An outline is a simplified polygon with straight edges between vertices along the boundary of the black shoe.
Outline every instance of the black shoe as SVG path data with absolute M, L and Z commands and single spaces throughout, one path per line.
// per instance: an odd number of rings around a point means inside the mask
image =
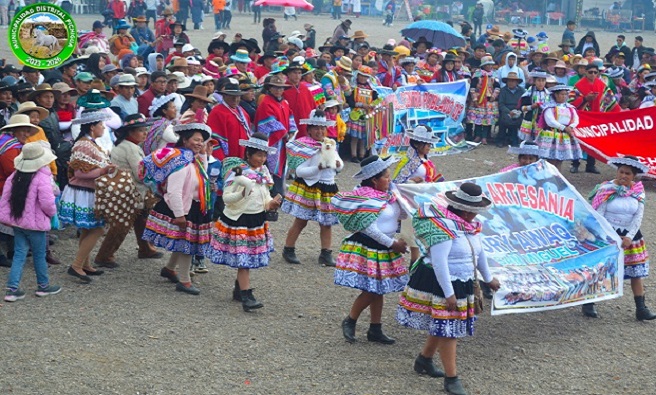
M 593 303 L 587 303 L 582 305 L 582 313 L 586 316 L 592 318 L 600 318 L 600 316 L 596 310 L 595 308 L 595 304 Z
M 89 276 L 99 276 L 105 273 L 104 272 L 103 270 L 88 271 L 90 270 L 83 269 L 84 272 Z
M 175 271 L 170 270 L 165 267 L 163 268 L 162 268 L 160 272 L 160 276 L 168 279 L 173 283 L 179 283 L 180 280 L 179 277 Z
M 242 300 L 242 298 L 240 293 L 240 289 L 239 285 L 238 280 L 235 280 L 235 284 L 234 284 L 232 300 L 235 301 L 241 302 Z
M 356 157 L 351 157 L 350 161 L 353 163 L 360 163 L 360 160 Z
M 571 166 L 569 171 L 571 172 L 569 173 L 575 174 L 579 172 L 578 166 Z
M 444 387 L 446 393 L 450 395 L 468 395 L 464 388 L 461 381 L 457 376 L 452 378 L 445 378 Z
M 490 287 L 485 283 L 481 280 L 479 280 L 479 285 L 482 291 L 483 295 L 486 299 L 491 300 L 493 297 L 493 293 Z
M 342 327 L 343 335 L 347 342 L 352 343 L 356 342 L 355 333 L 356 325 L 357 321 L 350 318 L 350 316 L 347 316 L 342 322 Z
M 248 312 L 252 310 L 258 309 L 263 307 L 263 304 L 255 299 L 253 295 L 252 289 L 247 290 L 241 290 L 240 293 L 242 301 L 242 306 L 244 311 Z
M 590 168 L 586 168 L 585 172 L 588 173 L 596 174 L 600 174 L 600 172 L 596 167 L 592 167 Z
M 198 295 L 200 294 L 200 290 L 192 284 L 188 285 L 190 286 L 185 286 L 183 283 L 179 282 L 177 283 L 176 284 L 176 291 L 181 292 L 182 292 L 193 295 Z
M 292 264 L 301 264 L 301 262 L 297 257 L 295 253 L 295 247 L 285 247 L 284 246 L 282 255 L 284 260 L 289 263 Z
M 640 321 L 647 320 L 652 320 L 656 319 L 656 314 L 651 313 L 649 309 L 645 306 L 645 299 L 644 295 L 640 296 L 634 296 L 636 307 L 636 319 Z
M 414 370 L 419 374 L 426 374 L 431 377 L 444 377 L 445 375 L 443 371 L 437 369 L 434 364 L 432 358 L 425 357 L 420 353 L 415 360 L 414 366 Z
M 332 254 L 332 250 L 324 249 L 322 249 L 320 255 L 318 259 L 318 263 L 325 266 L 331 267 L 335 267 L 336 265 L 333 259 Z
M 69 267 L 67 271 L 67 275 L 68 274 L 79 279 L 84 283 L 87 284 L 92 282 L 92 278 L 87 275 L 82 275 L 78 273 L 71 267 Z
M 367 333 L 367 337 L 368 341 L 373 342 L 377 342 L 383 344 L 390 345 L 395 343 L 395 339 L 389 337 L 382 332 L 382 328 L 380 326 L 376 327 L 370 327 Z

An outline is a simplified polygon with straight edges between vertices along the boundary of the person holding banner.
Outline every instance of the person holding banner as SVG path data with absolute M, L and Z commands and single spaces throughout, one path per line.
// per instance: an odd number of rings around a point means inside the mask
M 282 211 L 295 217 L 293 223 L 288 232 L 282 256 L 290 264 L 301 264 L 295 253 L 296 241 L 309 221 L 317 221 L 320 227 L 320 236 L 321 250 L 318 260 L 319 264 L 327 266 L 335 266 L 332 256 L 332 226 L 340 223 L 330 202 L 333 196 L 339 191 L 335 180 L 336 174 L 343 169 L 344 165 L 336 151 L 336 143 L 332 140 L 328 139 L 333 145 L 325 149 L 327 127 L 336 125 L 334 121 L 327 120 L 325 113 L 321 110 L 312 110 L 308 118 L 299 120 L 301 125 L 307 125 L 307 136 L 296 139 L 287 143 L 288 157 L 287 163 L 288 171 L 296 173 L 296 178 L 287 190 L 282 207 Z M 330 153 L 331 148 L 335 156 L 332 163 L 324 163 L 325 150 Z
M 405 156 L 400 161 L 392 174 L 392 179 L 394 184 L 412 183 L 423 183 L 442 182 L 445 180 L 442 174 L 436 168 L 434 163 L 427 157 L 433 145 L 439 143 L 440 138 L 434 136 L 430 126 L 424 125 L 420 125 L 412 129 L 407 129 L 405 134 L 409 139 L 409 146 Z M 401 234 L 404 240 L 407 240 L 411 254 L 411 262 L 415 262 L 420 256 L 419 248 L 414 241 L 415 237 L 413 228 L 409 221 L 403 221 L 401 229 Z
M 576 139 L 572 136 L 574 129 L 579 124 L 579 119 L 576 108 L 567 102 L 569 93 L 572 88 L 565 85 L 557 85 L 550 89 L 553 101 L 555 101 L 544 109 L 544 125 L 540 127 L 540 131 L 536 139 L 536 143 L 539 147 L 540 157 L 545 159 L 560 171 L 562 162 L 568 160 L 577 160 L 581 158 L 582 152 L 580 145 Z
M 474 218 L 489 208 L 491 201 L 484 195 L 480 186 L 469 182 L 462 184 L 459 188 L 445 193 L 446 207 L 435 201 L 420 206 L 413 216 L 413 224 L 419 241 L 426 251 L 426 255 L 416 262 L 411 269 L 413 273 L 400 299 L 396 317 L 401 325 L 415 329 L 428 331 L 428 337 L 421 352 L 415 360 L 414 368 L 416 372 L 434 377 L 445 377 L 444 388 L 448 394 L 467 395 L 457 374 L 456 353 L 458 339 L 473 335 L 475 322 L 474 285 L 477 270 L 481 272 L 484 281 L 493 290 L 499 290 L 499 281 L 491 276 L 481 238 L 482 224 Z M 438 349 L 445 372 L 438 370 L 433 363 L 432 359 Z
M 539 148 L 536 143 L 532 142 L 523 141 L 518 147 L 509 147 L 508 154 L 518 155 L 518 162 L 503 168 L 500 172 L 508 171 L 537 162 L 540 158 L 539 153 L 540 153 Z
M 354 302 L 348 315 L 342 322 L 343 335 L 348 343 L 356 342 L 355 332 L 357 320 L 364 309 L 370 308 L 370 325 L 367 335 L 368 341 L 391 345 L 396 341 L 383 333 L 381 323 L 383 304 L 383 295 L 403 290 L 408 280 L 407 269 L 404 264 L 402 254 L 407 251 L 407 243 L 402 239 L 395 239 L 394 236 L 404 213 L 400 206 L 396 194 L 390 190 L 391 182 L 389 167 L 395 162 L 394 157 L 380 158 L 374 154 L 361 162 L 361 170 L 352 177 L 360 181 L 360 186 L 350 192 L 336 194 L 332 200 L 338 218 L 346 230 L 354 233 L 344 239 L 337 259 L 334 280 L 336 285 L 358 289 L 362 291 Z
M 608 164 L 617 169 L 616 179 L 597 185 L 590 195 L 592 205 L 611 225 L 622 239 L 621 246 L 624 250 L 624 279 L 630 279 L 636 308 L 636 317 L 639 321 L 656 319 L 656 314 L 651 313 L 645 304 L 643 280 L 649 273 L 649 261 L 645 243 L 640 228 L 644 213 L 645 193 L 643 184 L 635 178 L 648 173 L 649 167 L 631 156 L 608 159 Z M 598 319 L 599 315 L 595 310 L 593 302 L 582 306 L 583 315 Z

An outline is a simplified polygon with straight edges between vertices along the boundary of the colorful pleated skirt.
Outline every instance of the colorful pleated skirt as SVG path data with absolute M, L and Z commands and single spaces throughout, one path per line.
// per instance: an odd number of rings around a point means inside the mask
M 91 229 L 104 226 L 104 221 L 96 216 L 94 212 L 95 204 L 95 191 L 92 189 L 75 186 L 68 184 L 64 189 L 61 195 L 58 212 L 59 216 L 59 221 L 63 224 L 70 224 L 83 229 Z
M 582 151 L 580 145 L 576 139 L 571 137 L 568 133 L 552 128 L 541 130 L 535 141 L 539 148 L 539 154 L 541 158 L 562 161 L 582 159 Z
M 336 260 L 336 269 L 334 275 L 334 284 L 382 295 L 395 292 L 399 292 L 403 290 L 408 280 L 408 272 L 401 254 L 396 253 L 362 233 L 355 233 L 344 240 Z
M 624 249 L 624 279 L 641 278 L 648 277 L 649 271 L 649 257 L 644 239 L 640 231 L 638 231 L 633 239 L 631 244 L 628 248 Z M 617 230 L 617 233 L 621 236 L 627 235 L 627 230 Z
M 189 255 L 202 255 L 205 249 L 205 245 L 210 241 L 211 217 L 210 213 L 203 213 L 200 209 L 200 203 L 194 200 L 188 214 L 186 215 L 187 227 L 183 230 L 173 223 L 175 216 L 163 198 L 155 206 L 150 212 L 146 223 L 146 227 L 142 239 L 152 243 L 154 246 L 163 248 L 171 252 L 177 252 Z
M 302 220 L 315 221 L 324 226 L 332 226 L 338 224 L 338 220 L 334 208 L 331 203 L 331 198 L 338 192 L 338 188 L 336 184 L 329 184 L 317 183 L 309 187 L 303 179 L 297 177 L 295 181 L 290 185 L 286 193 L 281 209 L 284 212 Z
M 475 125 L 488 126 L 494 125 L 498 120 L 499 111 L 498 110 L 498 103 L 495 101 L 491 102 L 489 101 L 480 105 L 476 104 L 470 104 L 467 109 L 467 123 L 471 123 Z
M 209 258 L 213 263 L 225 265 L 235 268 L 253 269 L 268 266 L 270 259 L 270 254 L 274 249 L 272 236 L 269 230 L 269 225 L 266 219 L 266 212 L 255 214 L 242 214 L 237 221 L 228 218 L 222 213 L 212 229 L 210 243 L 206 247 L 205 256 Z
M 402 325 L 414 329 L 427 331 L 432 336 L 451 338 L 458 338 L 474 335 L 474 323 L 476 319 L 474 311 L 474 295 L 473 280 L 463 281 L 459 280 L 453 281 L 452 284 L 457 302 L 457 311 L 448 311 L 446 307 L 446 299 L 443 291 L 436 278 L 433 268 L 422 262 L 417 263 L 416 268 L 402 294 L 397 308 L 396 319 Z
M 524 119 L 521 124 L 518 133 L 518 138 L 523 141 L 533 142 L 538 135 L 539 135 L 540 131 L 539 127 L 538 127 L 536 122 L 531 119 Z

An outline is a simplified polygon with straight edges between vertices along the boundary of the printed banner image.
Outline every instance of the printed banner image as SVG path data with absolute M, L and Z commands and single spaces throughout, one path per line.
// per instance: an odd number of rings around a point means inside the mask
M 418 184 L 402 184 L 397 187 L 402 195 L 401 204 L 408 213 L 414 213 L 420 205 L 433 202 L 445 206 L 444 192 L 455 189 L 465 181 L 474 182 L 482 187 L 484 194 L 494 203 L 490 209 L 475 218 L 483 224 L 482 243 L 491 272 L 501 282 L 501 289 L 495 293 L 492 305 L 492 315 L 541 311 L 618 298 L 623 293 L 623 252 L 620 238 L 607 221 L 599 215 L 565 178 L 551 165 L 543 160 L 533 164 L 504 172 L 472 179 L 449 182 Z M 424 250 L 431 246 L 419 246 Z
M 656 106 L 635 110 L 612 113 L 578 112 L 580 120 L 578 127 L 574 131 L 574 135 L 581 143 L 584 149 L 598 159 L 606 163 L 609 158 L 630 155 L 637 157 L 640 161 L 651 167 L 647 177 L 656 178 L 656 135 L 654 128 L 656 124 Z
M 375 87 L 385 103 L 392 103 L 394 110 L 394 124 L 390 135 L 378 142 L 376 148 L 379 155 L 386 156 L 392 155 L 403 156 L 409 147 L 409 139 L 404 136 L 405 130 L 421 124 L 430 126 L 435 136 L 439 137 L 440 141 L 433 146 L 430 156 L 436 156 L 460 153 L 470 150 L 477 145 L 466 142 L 462 125 L 463 120 L 466 114 L 466 104 L 469 87 L 469 82 L 464 80 L 454 82 L 442 83 L 429 83 L 399 87 L 396 91 L 386 87 Z

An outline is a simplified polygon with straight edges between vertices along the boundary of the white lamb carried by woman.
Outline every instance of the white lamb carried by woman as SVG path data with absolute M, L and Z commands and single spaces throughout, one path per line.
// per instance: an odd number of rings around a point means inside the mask
M 325 138 L 321 144 L 320 159 L 319 167 L 324 168 L 332 168 L 336 169 L 338 160 L 337 147 L 336 143 L 333 139 Z

